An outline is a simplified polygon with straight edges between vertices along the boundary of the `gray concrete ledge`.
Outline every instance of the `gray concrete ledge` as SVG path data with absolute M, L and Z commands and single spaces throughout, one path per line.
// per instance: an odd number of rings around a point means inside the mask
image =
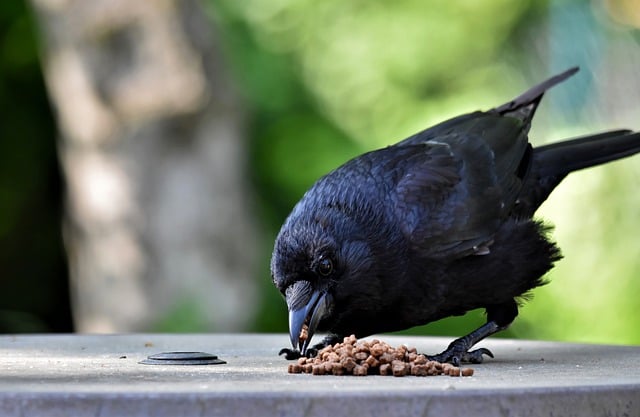
M 528 416 L 548 415 L 565 416 L 640 416 L 640 347 L 589 345 L 493 339 L 480 344 L 492 350 L 497 358 L 475 367 L 474 377 L 369 377 L 293 375 L 287 373 L 287 361 L 277 356 L 277 351 L 288 343 L 288 335 L 181 335 L 137 334 L 133 335 L 46 335 L 0 336 L 0 416 L 244 416 L 331 416 L 350 415 L 375 416 L 398 415 L 443 416 L 473 416 L 477 415 Z M 228 362 L 224 365 L 195 366 L 143 365 L 137 363 L 151 354 L 165 351 L 203 351 L 215 354 Z M 423 353 L 436 353 L 448 345 L 449 338 L 379 336 L 392 345 L 405 344 L 415 346 Z

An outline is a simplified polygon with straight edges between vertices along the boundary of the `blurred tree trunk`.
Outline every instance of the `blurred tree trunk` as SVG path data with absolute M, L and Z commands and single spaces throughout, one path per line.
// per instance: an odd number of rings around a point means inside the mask
M 257 239 L 252 221 L 245 169 L 246 151 L 242 136 L 242 116 L 235 93 L 231 88 L 212 29 L 197 0 L 31 0 L 41 28 L 43 65 L 51 100 L 56 110 L 61 134 L 59 152 L 67 183 L 66 244 L 70 261 L 73 311 L 77 332 L 118 332 L 172 329 L 172 321 L 183 320 L 182 330 L 212 330 L 223 331 L 243 329 L 256 311 L 257 283 L 252 279 Z

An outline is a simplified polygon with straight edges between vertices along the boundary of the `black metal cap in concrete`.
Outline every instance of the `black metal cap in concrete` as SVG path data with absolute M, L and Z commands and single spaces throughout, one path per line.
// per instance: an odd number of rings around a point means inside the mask
M 215 355 L 203 352 L 190 352 L 164 352 L 150 355 L 145 359 L 139 362 L 140 364 L 153 365 L 213 365 L 226 364 L 226 361 L 221 360 Z

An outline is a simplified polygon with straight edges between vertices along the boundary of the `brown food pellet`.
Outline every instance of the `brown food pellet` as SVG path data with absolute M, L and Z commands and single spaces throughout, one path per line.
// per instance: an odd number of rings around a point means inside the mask
M 388 352 L 385 352 L 378 358 L 381 364 L 390 364 L 395 359 L 393 354 L 392 354 Z
M 374 345 L 373 345 L 370 350 L 370 354 L 377 357 L 378 356 L 382 355 L 383 352 L 384 354 L 384 347 L 379 343 Z
M 331 352 L 327 357 L 327 361 L 332 362 L 338 362 L 340 359 L 339 355 L 337 353 L 333 352 Z
M 337 343 L 321 349 L 315 358 L 299 358 L 297 362 L 288 365 L 288 373 L 303 373 L 315 375 L 352 375 L 356 376 L 377 375 L 392 375 L 398 377 L 409 375 L 420 376 L 449 375 L 454 376 L 472 376 L 475 371 L 471 368 L 460 368 L 448 363 L 443 363 L 429 360 L 424 354 L 418 354 L 415 347 L 400 346 L 395 348 L 386 343 L 376 339 L 369 341 L 358 341 L 354 334 L 344 338 L 342 343 Z M 301 340 L 306 329 L 301 332 Z
M 425 364 L 415 364 L 415 363 L 411 365 L 411 375 L 418 376 L 427 376 L 429 373 L 429 367 Z
M 345 374 L 345 370 L 344 367 L 343 367 L 338 364 L 334 364 L 331 371 L 333 375 L 340 376 L 338 375 L 343 375 Z
M 461 375 L 460 372 L 460 368 L 458 367 L 453 366 L 451 367 L 450 367 L 448 372 L 449 376 L 455 377 L 459 377 Z
M 345 357 L 341 362 L 341 366 L 348 372 L 349 372 L 353 371 L 356 366 L 360 366 L 362 365 L 357 365 L 355 359 L 351 357 Z
M 353 369 L 353 375 L 356 376 L 366 376 L 368 372 L 368 371 L 367 367 L 360 365 L 356 365 Z
M 379 366 L 380 363 L 378 359 L 377 359 L 372 355 L 371 355 L 366 358 L 365 363 L 369 365 L 369 367 L 370 367 L 374 368 Z
M 302 371 L 302 367 L 301 365 L 296 363 L 291 363 L 293 364 L 289 364 L 288 371 L 290 373 L 301 373 Z
M 302 328 L 301 332 L 299 336 L 299 341 L 302 342 L 306 341 L 308 337 L 308 325 L 304 324 Z
M 426 356 L 422 354 L 418 354 L 418 356 L 417 354 L 414 360 L 413 358 L 413 362 L 416 364 L 427 364 L 428 361 L 427 360 Z
M 391 365 L 392 372 L 393 376 L 398 377 L 405 376 L 407 373 L 407 369 L 409 365 L 408 363 L 401 360 L 394 360 Z
M 380 365 L 379 370 L 379 374 L 382 375 L 390 375 L 391 373 L 391 364 L 387 363 Z

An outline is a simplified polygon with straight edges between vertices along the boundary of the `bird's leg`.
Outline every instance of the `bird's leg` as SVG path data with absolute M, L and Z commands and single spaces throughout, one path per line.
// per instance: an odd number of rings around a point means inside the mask
M 477 363 L 482 363 L 483 359 L 483 354 L 493 358 L 492 352 L 485 348 L 469 351 L 477 343 L 487 337 L 498 332 L 507 329 L 518 313 L 518 308 L 514 299 L 508 302 L 490 306 L 486 309 L 488 318 L 487 323 L 463 337 L 457 339 L 452 342 L 445 351 L 437 355 L 429 356 L 429 360 L 434 360 L 440 362 L 449 362 L 457 366 L 462 362 Z
M 311 358 L 317 355 L 318 351 L 329 345 L 332 345 L 340 341 L 341 339 L 338 335 L 330 334 L 325 336 L 322 341 L 316 344 L 309 348 L 307 348 L 305 352 L 301 352 L 296 349 L 284 348 L 279 351 L 278 355 L 285 355 L 285 359 L 290 360 L 294 360 L 303 357 Z
M 483 362 L 483 355 L 494 357 L 491 351 L 485 348 L 469 351 L 470 348 L 483 339 L 499 331 L 503 330 L 509 326 L 499 327 L 495 321 L 490 321 L 463 337 L 456 339 L 449 345 L 447 349 L 439 354 L 432 356 L 428 356 L 429 360 L 434 360 L 440 362 L 449 362 L 457 366 L 462 362 L 479 363 Z

